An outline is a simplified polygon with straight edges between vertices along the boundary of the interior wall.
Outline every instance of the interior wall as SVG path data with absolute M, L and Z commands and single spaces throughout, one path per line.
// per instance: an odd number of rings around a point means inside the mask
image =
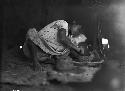
M 46 2 L 42 0 L 5 0 L 4 5 L 4 20 L 3 27 L 4 37 L 3 44 L 5 49 L 11 48 L 15 46 L 16 45 L 18 45 L 22 44 L 25 40 L 25 36 L 28 29 L 33 27 L 37 28 L 41 26 L 41 27 L 45 26 L 47 13 L 46 12 Z
M 82 25 L 83 27 L 83 31 L 80 32 L 84 32 L 88 38 L 88 40 L 94 41 L 94 39 L 96 35 L 98 22 L 98 19 L 103 10 L 104 12 L 105 10 L 106 3 L 101 5 L 98 5 L 99 2 L 95 2 L 94 0 L 55 0 L 14 0 L 5 0 L 4 11 L 4 24 L 3 22 L 4 30 L 4 40 L 3 45 L 4 43 L 4 49 L 9 49 L 15 46 L 16 45 L 22 45 L 25 40 L 25 36 L 28 29 L 34 27 L 38 29 L 40 29 L 46 25 L 51 22 L 59 19 L 63 19 L 69 22 L 71 22 L 75 19 L 77 23 Z M 104 2 L 103 0 L 102 2 Z

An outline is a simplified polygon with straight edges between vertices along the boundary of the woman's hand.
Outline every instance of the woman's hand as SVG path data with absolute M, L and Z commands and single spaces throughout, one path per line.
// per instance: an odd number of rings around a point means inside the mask
M 78 48 L 78 46 L 75 50 L 81 55 L 84 55 L 84 49 L 82 47 Z
M 74 49 L 81 55 L 84 55 L 84 48 L 82 47 L 79 48 L 78 46 L 77 48 Z
M 84 55 L 84 48 L 82 47 L 80 47 L 80 54 L 83 55 Z

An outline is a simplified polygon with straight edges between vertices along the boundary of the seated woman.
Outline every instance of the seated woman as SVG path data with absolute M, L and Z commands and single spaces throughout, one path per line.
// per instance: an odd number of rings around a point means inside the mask
M 83 53 L 81 48 L 79 48 L 73 43 L 72 43 L 68 33 L 69 33 L 70 29 L 67 28 L 69 27 L 67 22 L 63 20 L 58 20 L 56 21 L 55 21 L 49 24 L 43 28 L 39 31 L 38 32 L 35 28 L 29 29 L 29 31 L 27 33 L 26 40 L 24 44 L 23 49 L 24 53 L 27 57 L 32 58 L 34 66 L 35 69 L 37 70 L 41 70 L 41 66 L 39 62 L 39 61 L 43 61 L 44 63 L 47 59 L 51 59 L 52 56 L 58 56 L 57 58 L 61 57 L 62 56 L 68 56 L 68 55 L 70 51 L 70 50 L 74 50 L 80 54 L 82 54 Z M 71 27 L 70 25 L 71 29 L 72 30 L 74 26 L 73 24 L 73 27 L 71 24 Z M 77 26 L 79 25 L 75 25 L 76 26 Z
M 80 33 L 81 26 L 79 25 L 77 25 L 74 23 L 71 29 L 70 38 L 72 43 L 82 50 L 81 53 L 82 51 L 82 55 L 85 55 L 87 53 L 86 48 L 87 50 L 87 46 L 85 42 L 87 38 L 86 37 L 84 34 Z M 78 58 L 80 55 L 77 51 L 73 50 L 71 50 L 70 56 L 73 58 Z

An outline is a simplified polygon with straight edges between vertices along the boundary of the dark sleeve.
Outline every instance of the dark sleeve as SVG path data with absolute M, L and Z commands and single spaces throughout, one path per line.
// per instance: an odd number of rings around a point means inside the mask
M 58 42 L 59 42 L 65 46 L 65 47 L 72 48 L 76 50 L 78 50 L 77 46 L 74 45 L 71 41 L 66 35 L 66 30 L 63 28 L 61 28 L 58 32 Z

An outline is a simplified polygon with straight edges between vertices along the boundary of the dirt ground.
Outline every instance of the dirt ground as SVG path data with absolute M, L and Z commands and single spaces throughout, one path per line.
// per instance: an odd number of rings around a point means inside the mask
M 1 91 L 84 91 L 82 90 L 89 91 L 124 91 L 123 88 L 124 85 L 123 84 L 121 78 L 121 71 L 124 71 L 120 68 L 124 69 L 122 65 L 121 67 L 120 64 L 115 60 L 110 61 L 108 60 L 102 67 L 100 71 L 96 73 L 96 74 L 91 82 L 75 83 L 62 84 L 56 83 L 48 85 L 43 86 L 44 82 L 46 82 L 45 78 L 46 76 L 47 75 L 43 72 L 36 72 L 32 70 L 30 65 L 30 60 L 25 60 L 21 54 L 21 51 L 14 49 L 13 49 L 3 55 L 2 68 L 2 77 L 1 82 L 2 80 L 1 87 Z

